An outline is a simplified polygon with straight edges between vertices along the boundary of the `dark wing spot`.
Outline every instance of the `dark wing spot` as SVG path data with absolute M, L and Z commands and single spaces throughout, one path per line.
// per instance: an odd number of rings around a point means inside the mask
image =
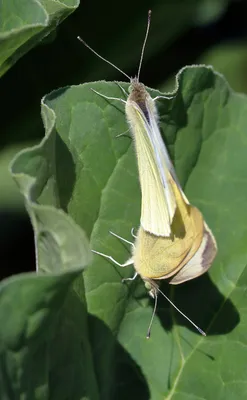
M 138 105 L 142 111 L 144 115 L 147 120 L 148 124 L 150 124 L 150 118 L 146 105 L 145 101 L 140 101 L 136 103 L 138 104 Z

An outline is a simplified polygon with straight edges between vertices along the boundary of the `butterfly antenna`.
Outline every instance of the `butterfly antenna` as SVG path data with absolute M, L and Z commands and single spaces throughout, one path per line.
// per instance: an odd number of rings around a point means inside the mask
M 201 329 L 179 309 L 165 294 L 157 287 L 158 292 L 162 294 L 166 299 L 178 312 L 192 324 L 200 333 L 201 334 L 204 336 L 206 336 L 206 333 Z
M 149 339 L 151 335 L 151 329 L 155 313 L 156 313 L 157 305 L 157 293 L 155 293 L 154 298 L 155 303 L 154 306 L 151 318 L 147 332 L 146 338 Z
M 150 25 L 151 19 L 151 10 L 149 10 L 148 13 L 148 19 L 146 32 L 142 48 L 140 60 L 138 71 L 137 78 L 138 82 L 139 81 L 140 73 L 142 65 L 143 58 L 146 44 L 149 32 Z
M 77 36 L 77 39 L 85 45 L 83 46 L 85 46 L 98 57 L 113 67 L 121 73 L 130 80 L 132 79 L 124 72 L 114 64 L 110 62 L 110 61 L 103 57 L 93 49 L 79 36 Z

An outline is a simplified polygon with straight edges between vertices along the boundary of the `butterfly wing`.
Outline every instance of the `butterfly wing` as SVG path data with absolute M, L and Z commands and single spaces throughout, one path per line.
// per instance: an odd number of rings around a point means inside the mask
M 211 231 L 204 221 L 204 233 L 202 241 L 200 246 L 194 255 L 178 272 L 169 282 L 171 284 L 179 284 L 184 282 L 195 278 L 205 273 L 210 267 L 216 255 L 217 251 L 217 245 L 213 235 Z
M 145 108 L 144 112 L 136 102 L 128 100 L 126 104 L 126 113 L 134 139 L 137 156 L 139 175 L 142 193 L 142 199 L 141 222 L 143 229 L 157 236 L 170 236 L 171 232 L 171 224 L 176 208 L 176 200 L 172 185 L 174 181 L 169 168 L 171 162 L 167 163 L 164 154 L 166 150 L 159 131 L 157 120 L 157 115 L 153 100 L 150 98 L 145 103 Z M 164 147 L 163 151 L 156 151 L 157 144 Z M 167 155 L 169 161 L 168 152 Z

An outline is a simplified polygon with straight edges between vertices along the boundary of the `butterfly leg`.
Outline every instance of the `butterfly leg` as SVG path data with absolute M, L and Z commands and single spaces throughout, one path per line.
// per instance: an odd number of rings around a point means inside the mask
M 110 233 L 111 234 L 121 240 L 133 246 L 134 246 L 134 243 L 131 242 L 118 235 L 111 231 L 109 231 Z
M 128 281 L 132 281 L 137 277 L 138 273 L 136 271 L 134 275 L 134 276 L 130 278 L 124 278 L 123 277 L 122 282 Z
M 129 94 L 116 80 L 115 82 L 116 84 L 120 89 L 126 98 L 130 95 Z
M 154 101 L 161 99 L 171 99 L 171 97 L 159 95 L 160 96 L 155 96 L 157 97 L 153 98 L 153 102 Z
M 108 100 L 115 100 L 123 102 L 125 105 L 126 101 L 120 98 L 110 97 L 103 94 L 91 88 L 92 91 L 102 97 Z
M 131 230 L 131 234 L 133 238 L 134 236 L 135 240 L 137 237 L 134 233 L 134 226 Z
M 93 250 L 91 251 L 94 253 L 100 255 L 111 261 L 115 264 L 121 267 L 125 267 L 130 265 L 134 263 L 133 262 L 132 258 L 128 259 L 125 263 L 122 264 L 116 261 L 113 257 L 97 251 Z
M 116 138 L 118 138 L 122 136 L 126 136 L 130 138 L 131 138 L 131 135 L 127 135 L 128 132 L 130 132 L 130 129 L 129 129 L 125 131 L 124 132 L 117 135 Z
M 115 100 L 123 102 L 125 105 L 126 103 L 126 101 L 120 98 L 110 97 L 103 94 L 91 88 L 92 91 L 98 95 L 108 100 Z M 129 129 L 127 130 L 126 131 L 122 133 L 117 135 L 116 138 L 121 137 L 119 136 L 124 136 L 128 131 L 129 133 Z M 118 84 L 118 85 L 123 92 L 124 94 L 128 96 L 127 92 Z

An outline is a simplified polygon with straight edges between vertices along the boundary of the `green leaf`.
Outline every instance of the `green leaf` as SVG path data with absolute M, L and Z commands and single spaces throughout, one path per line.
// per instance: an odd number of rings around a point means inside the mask
M 7 209 L 18 209 L 23 210 L 24 208 L 23 196 L 21 196 L 20 192 L 12 178 L 12 177 L 8 168 L 11 161 L 16 153 L 24 147 L 19 145 L 20 146 L 14 145 L 16 146 L 10 146 L 2 150 L 0 154 L 0 185 L 2 193 L 0 200 L 0 210 Z
M 32 274 L 25 274 L 14 277 L 2 282 L 0 290 L 0 319 L 4 323 L 0 330 L 0 371 L 1 385 L 0 389 L 1 399 L 13 399 L 20 398 L 41 400 L 50 398 L 55 399 L 78 398 L 97 398 L 90 346 L 88 341 L 87 326 L 87 315 L 85 306 L 76 294 L 69 291 L 72 283 L 81 271 L 77 270 L 59 275 L 36 276 Z
M 12 165 L 12 173 L 24 196 L 26 206 L 32 222 L 35 236 L 37 273 L 23 274 L 16 277 L 7 279 L 0 284 L 0 320 L 5 322 L 0 327 L 0 397 L 4 399 L 24 398 L 29 399 L 39 399 L 98 398 L 98 393 L 88 333 L 88 318 L 84 286 L 81 271 L 91 262 L 91 253 L 85 234 L 65 212 L 51 205 L 40 203 L 39 193 L 47 188 L 47 194 L 55 188 L 53 177 L 48 174 L 55 171 L 55 163 L 50 164 L 47 155 L 51 155 L 53 151 L 54 138 L 51 134 L 39 145 L 21 152 Z
M 64 0 L 60 1 L 48 0 L 21 0 L 23 1 L 15 0 L 10 1 L 6 0 L 2 0 L 0 4 L 0 44 L 1 48 L 0 55 L 0 76 L 4 74 L 18 59 L 48 35 L 70 14 L 79 6 L 79 0 Z
M 246 398 L 246 334 L 245 329 L 246 309 L 247 222 L 246 205 L 247 192 L 246 179 L 247 163 L 246 159 L 247 141 L 245 136 L 247 97 L 234 93 L 220 74 L 207 67 L 187 67 L 178 74 L 178 87 L 175 93 L 158 102 L 161 130 L 174 162 L 180 180 L 190 201 L 200 208 L 216 237 L 219 249 L 217 257 L 209 273 L 193 281 L 171 289 L 164 283 L 162 288 L 182 310 L 207 333 L 207 338 L 202 337 L 160 297 L 150 341 L 145 338 L 152 311 L 152 305 L 140 279 L 126 285 L 121 284 L 121 278 L 133 276 L 133 267 L 121 269 L 97 254 L 75 287 L 78 297 L 84 301 L 84 287 L 89 320 L 89 331 L 93 368 L 85 367 L 91 379 L 97 378 L 97 391 L 89 398 L 137 398 L 158 400 L 163 399 L 221 399 Z M 71 238 L 80 236 L 79 224 L 90 238 L 92 248 L 112 256 L 121 263 L 131 255 L 128 247 L 109 234 L 109 229 L 131 241 L 131 227 L 138 227 L 140 216 L 140 193 L 135 156 L 131 139 L 125 135 L 115 137 L 126 131 L 127 127 L 122 103 L 105 99 L 94 93 L 91 88 L 107 96 L 122 97 L 123 93 L 116 83 L 96 82 L 58 90 L 47 96 L 42 103 L 42 115 L 47 134 L 39 146 L 24 152 L 14 161 L 12 169 L 23 193 L 35 228 L 40 266 L 44 270 L 69 269 L 67 258 L 72 257 L 74 265 L 81 262 L 79 250 L 65 258 L 55 234 L 62 224 L 56 225 L 56 217 L 62 216 L 68 227 L 77 229 L 77 234 L 72 237 L 70 229 L 61 229 L 72 250 Z M 48 234 L 45 241 L 39 233 L 47 230 L 52 233 L 53 241 Z M 12 371 L 8 374 L 14 386 L 16 379 Z M 60 380 L 61 390 L 66 386 L 64 380 Z M 49 387 L 55 390 L 56 385 L 53 380 Z M 152 97 L 160 93 L 150 89 Z M 73 336 L 68 345 L 69 350 L 74 341 Z M 129 84 L 121 83 L 122 87 L 127 90 Z M 44 258 L 42 246 L 48 249 Z M 79 386 L 86 380 L 82 377 L 80 382 L 76 381 Z M 82 399 L 80 394 L 69 398 Z M 59 354 L 60 346 L 53 350 Z
M 247 93 L 247 81 L 245 71 L 247 67 L 247 50 L 246 41 L 231 41 L 216 45 L 204 53 L 200 58 L 200 63 L 208 65 L 212 65 L 217 71 L 223 74 L 231 86 L 234 90 L 242 92 Z
M 198 7 L 196 11 L 196 13 L 195 22 L 200 25 L 202 25 L 214 22 L 222 16 L 222 15 L 226 10 L 230 2 L 229 0 L 202 0 L 198 2 Z

